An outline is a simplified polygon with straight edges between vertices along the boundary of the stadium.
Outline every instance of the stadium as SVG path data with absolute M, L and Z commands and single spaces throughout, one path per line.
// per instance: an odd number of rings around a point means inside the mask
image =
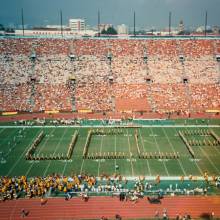
M 27 218 L 34 219 L 100 219 L 102 215 L 111 220 L 116 214 L 126 219 L 141 219 L 158 217 L 159 213 L 165 218 L 168 211 L 169 218 L 176 218 L 176 215 L 189 215 L 193 218 L 211 218 L 214 212 L 216 217 L 220 217 L 220 159 L 220 86 L 220 40 L 218 36 L 194 37 L 171 37 L 121 38 L 99 37 L 85 39 L 9 36 L 0 38 L 0 72 L 1 76 L 0 93 L 0 177 L 0 205 L 1 219 L 19 219 L 21 209 L 28 210 Z M 88 200 L 87 204 L 80 199 Z M 44 204 L 40 205 L 40 197 Z

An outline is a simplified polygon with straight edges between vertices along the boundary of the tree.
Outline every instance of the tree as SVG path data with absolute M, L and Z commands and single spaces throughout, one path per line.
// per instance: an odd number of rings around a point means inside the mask
M 5 32 L 10 33 L 15 33 L 15 30 L 13 28 L 7 27 L 6 29 L 5 27 Z
M 0 25 L 0 31 L 4 31 L 5 29 L 3 25 L 1 23 Z
M 104 28 L 101 32 L 101 34 L 105 34 L 103 35 L 107 34 L 107 32 Z
M 107 30 L 103 29 L 101 32 L 101 34 L 110 35 L 117 35 L 117 31 L 112 27 L 108 27 L 108 29 Z
M 107 30 L 107 34 L 112 35 L 117 35 L 117 31 L 112 27 L 109 27 Z

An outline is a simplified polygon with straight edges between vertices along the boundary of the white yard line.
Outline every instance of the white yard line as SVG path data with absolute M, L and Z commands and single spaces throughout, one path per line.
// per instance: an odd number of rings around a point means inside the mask
M 62 170 L 62 175 L 64 175 L 66 168 L 66 167 L 68 163 L 66 160 L 65 165 L 63 171 Z M 78 135 L 79 134 L 80 128 L 78 131 Z M 83 160 L 84 162 L 84 157 Z M 80 173 L 81 175 L 81 170 Z M 75 131 L 74 130 L 74 132 L 75 132 Z M 82 163 L 83 163 L 83 162 L 82 161 Z M 82 165 L 82 164 L 81 163 L 81 165 Z M 81 168 L 82 170 L 82 167 Z
M 151 133 L 153 137 L 159 153 L 160 152 L 161 152 L 157 141 L 154 135 L 153 136 L 153 131 L 152 128 L 150 128 L 151 132 Z M 168 177 L 169 176 L 170 176 L 167 168 L 163 160 L 162 162 L 163 164 L 166 172 Z
M 115 153 L 116 151 L 116 134 L 115 136 Z M 116 162 L 116 158 L 115 161 L 115 174 L 116 172 L 116 164 L 117 166 Z
M 47 143 L 49 139 L 51 134 L 55 131 L 55 127 L 48 135 L 48 136 L 45 141 L 45 142 L 38 153 L 39 155 L 43 149 L 46 145 L 46 143 Z M 30 171 L 35 163 L 33 162 L 30 166 L 25 175 L 26 177 Z
M 143 140 L 141 131 L 138 129 L 138 131 L 140 134 L 141 141 L 143 150 L 145 153 L 144 141 Z M 146 162 L 147 160 L 147 164 L 150 176 L 152 175 L 151 171 L 148 160 L 147 158 Z
M 216 148 L 218 147 L 214 145 L 211 147 L 213 147 L 216 153 L 220 155 L 220 152 L 218 148 Z M 219 145 L 218 146 L 219 148 Z
M 84 158 L 81 165 L 80 174 L 81 176 L 82 173 L 84 162 L 85 159 Z
M 148 140 L 145 140 L 145 143 L 149 144 L 154 145 L 154 141 L 152 142 Z
M 56 152 L 59 147 L 61 142 L 63 139 L 63 138 L 67 131 L 67 127 L 63 133 L 62 137 L 61 137 L 56 145 L 55 149 L 53 153 L 53 157 L 54 156 Z M 53 160 L 50 160 L 44 172 L 43 176 L 45 176 L 47 172 L 52 161 Z
M 99 159 L 98 170 L 98 176 L 100 176 L 100 165 L 101 161 L 100 163 L 101 159 Z M 102 136 L 100 150 L 100 155 L 102 151 L 103 141 L 103 134 Z
M 3 128 L 0 132 L 0 135 L 5 129 L 7 128 Z
M 201 151 L 205 156 L 208 160 L 212 166 L 218 173 L 219 175 L 220 173 L 220 171 L 219 170 L 212 161 L 208 155 L 205 151 L 206 150 L 203 150 L 201 146 L 198 146 Z
M 65 170 L 66 170 L 67 162 L 66 160 L 62 173 L 62 176 L 64 176 Z
M 30 147 L 30 146 L 35 138 L 38 136 L 41 131 L 40 132 L 36 132 L 38 133 L 34 136 L 29 144 L 25 149 L 21 155 L 11 168 L 8 173 L 7 176 L 11 175 L 10 174 L 20 161 L 23 156 L 24 158 L 24 156 L 26 152 Z
M 2 139 L 0 143 L 0 149 L 1 147 L 2 146 L 6 146 L 2 144 L 4 143 L 8 140 L 12 140 L 10 139 L 15 135 L 18 130 L 16 128 L 15 131 L 14 131 L 2 141 Z M 4 129 L 3 128 L 3 130 L 4 130 Z
M 83 167 L 85 159 L 83 157 L 83 160 L 81 164 L 80 172 L 80 176 L 82 173 Z M 90 142 L 91 144 L 91 141 Z M 84 145 L 85 147 L 85 144 Z
M 164 129 L 163 127 L 162 129 L 163 131 L 169 143 L 169 144 L 171 147 L 174 153 L 175 151 L 174 147 L 171 141 L 170 140 L 170 139 L 167 134 L 165 130 Z M 177 160 L 183 172 L 184 176 L 186 176 L 186 172 L 180 160 L 179 161 L 179 157 Z
M 217 154 L 219 154 L 220 156 L 220 151 L 219 150 L 216 146 L 212 146 L 215 150 Z
M 128 129 L 127 130 L 128 143 L 129 149 L 130 159 L 132 174 L 132 176 L 134 176 L 134 172 L 132 159 L 131 154 L 131 149 L 129 136 Z
M 199 166 L 195 160 L 194 161 L 194 162 L 196 165 L 198 169 L 202 176 L 204 175 L 202 174 L 204 174 Z M 187 131 L 188 131 L 187 128 L 183 128 Z

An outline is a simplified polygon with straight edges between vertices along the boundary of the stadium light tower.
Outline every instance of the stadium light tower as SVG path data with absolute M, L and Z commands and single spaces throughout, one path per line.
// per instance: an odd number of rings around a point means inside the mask
M 172 14 L 173 13 L 169 12 L 169 37 L 171 34 L 171 18 Z
M 206 10 L 205 17 L 205 22 L 204 33 L 206 37 L 207 31 L 207 12 Z
M 63 21 L 62 14 L 62 10 L 60 10 L 60 22 L 61 30 L 60 28 L 61 32 L 61 36 L 63 37 Z
M 136 21 L 135 10 L 134 12 L 134 28 L 133 35 L 136 36 L 136 28 L 135 30 Z
M 98 37 L 100 37 L 100 11 L 98 9 Z
M 23 37 L 24 35 L 24 21 L 23 8 L 21 10 L 21 17 L 22 25 Z

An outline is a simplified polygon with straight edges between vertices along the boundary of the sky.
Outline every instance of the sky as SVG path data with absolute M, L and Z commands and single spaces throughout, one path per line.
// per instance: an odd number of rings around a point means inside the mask
M 0 0 L 0 24 L 7 26 L 21 24 L 21 7 L 24 11 L 24 23 L 30 25 L 37 26 L 51 24 L 59 24 L 60 20 L 59 15 L 59 11 L 62 10 L 63 16 L 63 24 L 67 26 L 69 18 L 85 18 L 88 25 L 93 26 L 97 25 L 97 11 L 100 10 L 101 23 L 109 23 L 114 25 L 125 24 L 129 26 L 133 26 L 133 13 L 135 10 L 136 16 L 136 27 L 155 28 L 162 28 L 168 26 L 168 15 L 170 10 L 172 13 L 172 26 L 177 26 L 180 20 L 183 20 L 185 27 L 195 27 L 204 25 L 205 21 L 205 12 L 207 9 L 208 15 L 208 25 L 212 26 L 215 25 L 220 25 L 220 0 Z

